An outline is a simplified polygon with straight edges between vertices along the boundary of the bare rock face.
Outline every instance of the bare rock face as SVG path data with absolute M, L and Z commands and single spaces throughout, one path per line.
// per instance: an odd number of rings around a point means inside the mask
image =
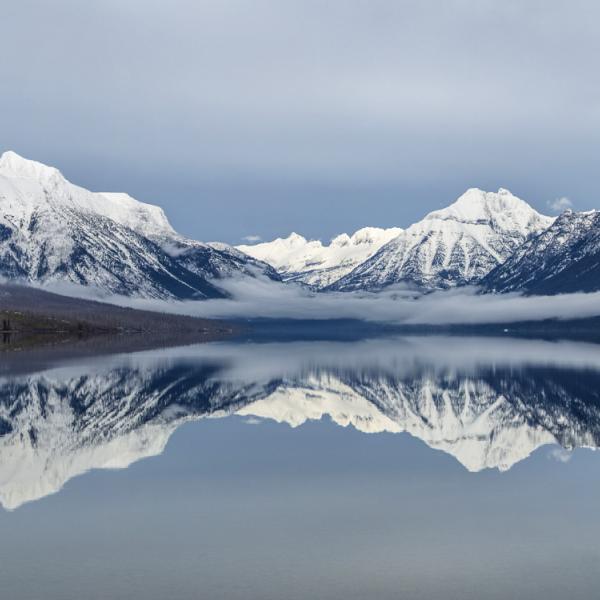
M 482 283 L 489 291 L 496 292 L 523 291 L 527 293 L 549 295 L 561 293 L 584 292 L 592 292 L 600 290 L 600 212 L 596 211 L 577 213 L 567 210 L 546 230 L 523 245 L 501 265 L 488 274 Z

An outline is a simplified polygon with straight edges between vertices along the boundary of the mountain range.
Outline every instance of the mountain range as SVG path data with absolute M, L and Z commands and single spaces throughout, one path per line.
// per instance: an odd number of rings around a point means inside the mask
M 491 193 L 476 189 L 470 189 L 447 208 L 429 213 L 423 220 L 405 229 L 363 229 L 350 236 L 343 234 L 333 239 L 330 245 L 324 246 L 319 241 L 308 241 L 295 233 L 285 240 L 280 239 L 252 246 L 238 246 L 241 250 L 274 266 L 286 280 L 302 281 L 322 290 L 349 291 L 377 291 L 391 285 L 402 283 L 419 289 L 432 290 L 477 283 L 495 267 L 502 263 L 522 244 L 551 225 L 554 219 L 539 214 L 533 208 L 504 189 Z
M 375 291 L 393 284 L 403 283 L 421 289 L 442 289 L 463 285 L 476 284 L 492 269 L 503 262 L 523 243 L 548 227 L 552 222 L 552 218 L 541 215 L 526 203 L 502 188 L 496 193 L 471 188 L 447 208 L 431 212 L 421 221 L 412 225 L 384 246 L 370 258 L 329 287 L 339 291 L 366 290 Z
M 423 292 L 475 284 L 488 293 L 518 292 L 541 295 L 577 292 L 591 292 L 600 290 L 600 211 L 578 213 L 568 210 L 557 218 L 543 215 L 504 188 L 495 193 L 471 188 L 448 207 L 430 213 L 422 220 L 405 229 L 362 229 L 352 236 L 343 234 L 334 238 L 328 247 L 317 241 L 309 241 L 295 233 L 286 238 L 249 246 L 238 246 L 241 250 L 272 265 L 286 281 L 301 281 L 320 291 L 361 291 L 376 292 L 397 284 Z M 364 231 L 371 232 L 370 242 L 357 251 Z
M 482 281 L 482 285 L 490 291 L 499 292 L 521 291 L 531 294 L 548 294 L 596 291 L 600 289 L 600 212 L 594 211 L 578 213 L 568 210 L 558 217 L 550 227 L 521 246 L 503 263 L 490 272 Z
M 278 282 L 299 284 L 319 292 L 375 292 L 398 285 L 423 292 L 475 284 L 488 292 L 521 292 L 529 294 L 600 291 L 600 213 L 593 211 L 585 213 L 564 212 L 558 219 L 543 215 L 505 189 L 490 193 L 473 187 L 447 207 L 430 213 L 406 229 L 365 227 L 350 235 L 341 233 L 327 244 L 293 233 L 288 237 L 262 243 L 233 247 L 227 244 L 198 242 L 176 233 L 161 208 L 137 201 L 126 194 L 90 192 L 67 181 L 57 169 L 21 157 L 10 150 L 0 157 L 0 277 L 34 283 L 67 283 L 95 287 L 100 293 L 162 299 L 204 299 L 229 297 L 225 281 L 230 277 L 265 278 Z
M 343 234 L 336 236 L 327 246 L 318 240 L 309 240 L 295 233 L 284 239 L 279 238 L 271 242 L 237 246 L 239 250 L 271 265 L 276 269 L 285 281 L 294 281 L 303 283 L 318 289 L 326 288 L 340 279 L 372 256 L 384 245 L 396 237 L 403 231 L 399 228 L 384 229 L 372 227 L 367 227 L 356 231 L 353 235 Z
M 160 207 L 142 203 L 125 194 L 91 192 L 68 182 L 58 170 L 21 157 L 11 151 L 0 156 L 0 275 L 6 278 L 39 283 L 64 282 L 95 287 L 105 293 L 163 299 L 199 299 L 224 297 L 228 294 L 218 287 L 218 280 L 233 275 L 254 276 L 258 273 L 279 281 L 279 276 L 271 267 L 223 244 L 210 245 L 185 238 L 174 231 Z

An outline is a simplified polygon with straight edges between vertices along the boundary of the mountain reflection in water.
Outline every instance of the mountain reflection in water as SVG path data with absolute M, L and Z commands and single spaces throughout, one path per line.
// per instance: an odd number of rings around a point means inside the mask
M 170 435 L 185 421 L 206 418 L 224 418 L 232 415 L 273 420 L 295 427 L 326 416 L 339 425 L 352 426 L 363 433 L 405 432 L 454 457 L 470 471 L 495 468 L 506 471 L 544 444 L 558 444 L 567 450 L 579 447 L 597 448 L 600 438 L 600 347 L 579 343 L 426 337 L 340 343 L 238 344 L 220 343 L 97 359 L 91 364 L 71 364 L 33 374 L 0 378 L 0 503 L 9 510 L 57 491 L 72 477 L 96 468 L 123 468 L 144 457 L 162 454 Z

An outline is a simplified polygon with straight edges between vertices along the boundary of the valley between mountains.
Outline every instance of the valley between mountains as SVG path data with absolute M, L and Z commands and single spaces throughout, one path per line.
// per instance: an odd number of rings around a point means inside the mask
M 58 170 L 7 151 L 0 158 L 0 275 L 4 282 L 46 287 L 65 296 L 80 296 L 109 301 L 118 297 L 149 302 L 236 300 L 239 287 L 264 286 L 264 302 L 269 303 L 269 290 L 296 290 L 305 296 L 334 298 L 341 303 L 350 297 L 399 291 L 419 295 L 446 290 L 477 287 L 478 293 L 496 297 L 506 293 L 549 296 L 600 291 L 600 212 L 565 212 L 557 218 L 542 214 L 504 188 L 492 193 L 472 187 L 447 207 L 431 212 L 409 227 L 363 228 L 351 235 L 339 234 L 327 244 L 294 234 L 268 242 L 238 246 L 190 239 L 175 231 L 160 207 L 141 202 L 123 193 L 91 192 L 68 181 Z

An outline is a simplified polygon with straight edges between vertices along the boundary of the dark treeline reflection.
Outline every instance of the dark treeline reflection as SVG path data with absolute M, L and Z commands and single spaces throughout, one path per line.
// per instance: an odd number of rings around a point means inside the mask
M 364 433 L 407 432 L 434 448 L 452 455 L 470 471 L 494 468 L 506 471 L 544 444 L 557 444 L 567 449 L 600 446 L 600 349 L 588 344 L 434 337 L 366 341 L 353 343 L 227 344 L 222 343 L 100 359 L 84 364 L 69 364 L 29 375 L 5 376 L 0 379 L 0 503 L 9 510 L 57 491 L 72 477 L 94 468 L 123 468 L 144 457 L 160 454 L 174 430 L 188 420 L 236 415 L 249 419 L 270 419 L 296 427 L 307 421 L 327 417 L 341 426 L 351 426 Z

